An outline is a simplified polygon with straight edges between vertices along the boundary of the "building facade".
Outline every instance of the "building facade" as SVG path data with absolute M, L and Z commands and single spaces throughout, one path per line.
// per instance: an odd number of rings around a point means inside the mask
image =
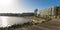
M 41 17 L 51 17 L 52 16 L 53 17 L 60 16 L 60 6 L 52 6 L 54 7 L 49 7 L 39 11 L 36 13 L 41 15 L 39 16 Z M 40 13 L 38 13 L 38 12 L 39 12 Z

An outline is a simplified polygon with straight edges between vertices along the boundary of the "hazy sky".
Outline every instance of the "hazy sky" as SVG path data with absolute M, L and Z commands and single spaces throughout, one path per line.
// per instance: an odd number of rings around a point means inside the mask
M 0 14 L 2 12 L 7 13 L 5 12 L 11 13 L 15 13 L 28 12 L 33 12 L 34 10 L 34 9 L 38 8 L 36 9 L 41 9 L 52 6 L 56 6 L 60 5 L 60 0 L 0 0 L 0 12 L 1 10 Z

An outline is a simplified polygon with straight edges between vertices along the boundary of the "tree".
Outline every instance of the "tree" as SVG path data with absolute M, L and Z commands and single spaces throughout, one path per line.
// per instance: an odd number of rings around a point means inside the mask
M 34 14 L 36 17 L 37 15 L 37 13 L 38 9 L 35 9 Z

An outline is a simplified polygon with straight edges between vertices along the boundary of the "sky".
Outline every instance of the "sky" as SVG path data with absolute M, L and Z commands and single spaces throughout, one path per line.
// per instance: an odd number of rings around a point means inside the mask
M 23 0 L 22 5 L 23 3 L 23 7 L 24 7 L 26 11 L 34 11 L 35 9 L 39 9 L 40 10 L 48 7 L 55 6 L 59 6 L 60 4 L 60 0 Z
M 35 9 L 37 9 L 41 10 L 45 8 L 47 8 L 53 6 L 59 6 L 60 4 L 60 0 L 0 0 L 0 13 L 17 13 L 30 12 L 34 12 Z

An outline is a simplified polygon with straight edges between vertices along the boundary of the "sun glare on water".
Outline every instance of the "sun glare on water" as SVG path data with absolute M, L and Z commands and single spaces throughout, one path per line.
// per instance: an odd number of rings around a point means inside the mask
M 8 17 L 1 17 L 2 22 L 2 26 L 5 27 L 8 25 L 7 20 Z

